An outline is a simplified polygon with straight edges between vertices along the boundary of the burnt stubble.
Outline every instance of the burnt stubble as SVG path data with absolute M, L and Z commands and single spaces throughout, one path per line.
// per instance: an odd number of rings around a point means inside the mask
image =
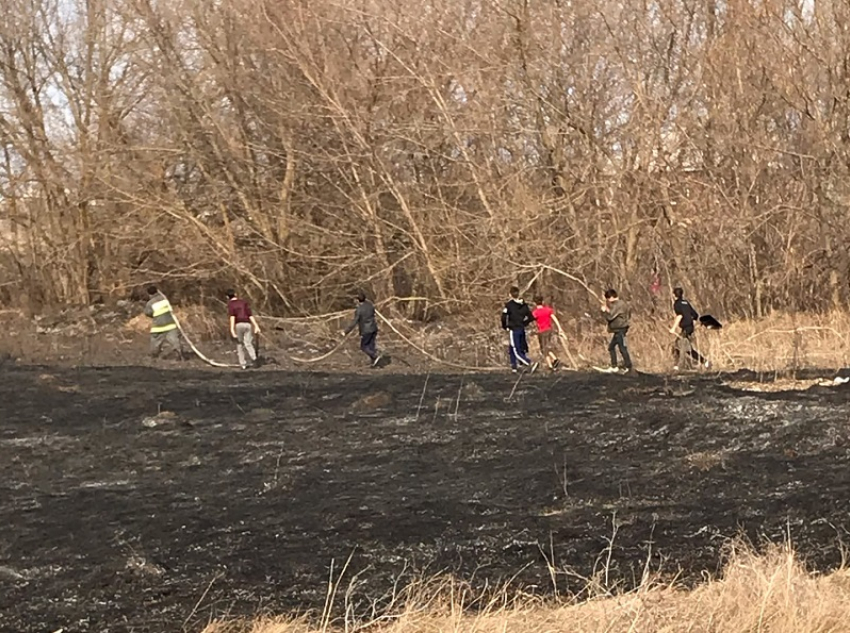
M 349 560 L 343 587 L 357 575 L 356 605 L 383 597 L 395 581 L 447 572 L 482 587 L 513 579 L 513 587 L 543 593 L 554 590 L 547 562 L 588 577 L 607 563 L 609 583 L 635 584 L 645 566 L 688 582 L 719 569 L 727 539 L 743 534 L 755 542 L 790 540 L 815 569 L 838 566 L 842 539 L 850 525 L 850 387 L 817 387 L 802 392 L 748 393 L 726 386 L 721 378 L 692 376 L 676 382 L 657 377 L 586 374 L 524 376 L 511 397 L 515 375 L 412 374 L 371 371 L 360 374 L 259 371 L 237 373 L 180 369 L 19 367 L 4 365 L 0 383 L 0 628 L 5 631 L 153 631 L 198 630 L 212 618 L 322 608 L 331 564 L 336 573 Z M 557 574 L 559 591 L 581 589 L 580 579 Z

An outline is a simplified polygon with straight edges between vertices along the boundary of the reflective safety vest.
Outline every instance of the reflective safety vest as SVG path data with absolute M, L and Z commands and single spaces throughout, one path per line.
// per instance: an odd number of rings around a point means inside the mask
M 150 333 L 160 333 L 170 331 L 176 329 L 177 325 L 174 321 L 172 313 L 172 308 L 168 300 L 163 298 L 151 305 L 153 322 Z

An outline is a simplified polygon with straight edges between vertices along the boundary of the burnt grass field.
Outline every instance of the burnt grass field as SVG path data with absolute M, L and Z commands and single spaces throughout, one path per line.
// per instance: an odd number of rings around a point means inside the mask
M 850 386 L 820 387 L 798 392 L 752 393 L 726 386 L 727 377 L 705 376 L 675 380 L 658 377 L 567 373 L 524 377 L 509 400 L 516 378 L 510 374 L 319 373 L 270 371 L 234 372 L 193 369 L 24 367 L 6 363 L 0 370 L 0 623 L 2 631 L 197 631 L 213 618 L 322 608 L 332 563 L 336 574 L 350 557 L 341 593 L 354 581 L 353 602 L 358 609 L 417 576 L 449 573 L 481 587 L 512 579 L 514 587 L 545 594 L 554 590 L 546 562 L 590 576 L 608 561 L 608 580 L 632 586 L 646 565 L 688 583 L 720 569 L 727 540 L 743 534 L 754 543 L 791 541 L 814 569 L 837 567 L 850 521 Z M 558 591 L 581 589 L 574 575 L 558 574 Z

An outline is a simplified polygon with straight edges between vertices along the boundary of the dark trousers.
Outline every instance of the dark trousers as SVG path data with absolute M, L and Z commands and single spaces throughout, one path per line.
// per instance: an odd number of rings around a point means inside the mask
M 610 356 L 611 366 L 618 367 L 617 352 L 618 348 L 623 360 L 623 366 L 626 368 L 632 368 L 632 363 L 628 349 L 626 339 L 627 330 L 620 330 L 612 333 L 612 338 L 609 344 L 608 348 Z
M 516 370 L 518 363 L 527 366 L 532 364 L 528 356 L 528 346 L 525 328 L 518 329 L 508 330 L 509 334 L 509 358 L 511 367 Z
M 675 344 L 674 350 L 677 366 L 684 367 L 686 362 L 692 359 L 702 366 L 706 363 L 706 358 L 702 356 L 694 346 L 695 337 L 693 328 L 688 330 L 682 330 Z
M 378 332 L 376 331 L 371 333 L 361 335 L 361 340 L 360 347 L 363 352 L 368 355 L 373 362 L 377 356 L 377 350 L 376 341 Z

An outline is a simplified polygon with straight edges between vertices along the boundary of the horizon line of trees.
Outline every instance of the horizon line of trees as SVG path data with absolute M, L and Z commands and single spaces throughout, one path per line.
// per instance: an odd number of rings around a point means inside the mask
M 652 281 L 685 286 L 704 308 L 731 315 L 760 317 L 775 311 L 844 309 L 850 296 L 849 208 L 850 202 L 850 4 L 839 0 L 605 0 L 594 2 L 506 0 L 249 0 L 0 0 L 0 272 L 0 299 L 42 305 L 88 303 L 98 298 L 123 297 L 152 280 L 189 300 L 204 301 L 236 285 L 260 308 L 282 314 L 308 314 L 346 306 L 353 289 L 364 288 L 378 297 L 420 297 L 397 308 L 416 318 L 459 312 L 489 297 L 498 302 L 511 284 L 530 284 L 568 307 L 591 300 L 578 285 L 540 265 L 567 271 L 600 289 L 613 285 L 640 307 L 652 304 Z

